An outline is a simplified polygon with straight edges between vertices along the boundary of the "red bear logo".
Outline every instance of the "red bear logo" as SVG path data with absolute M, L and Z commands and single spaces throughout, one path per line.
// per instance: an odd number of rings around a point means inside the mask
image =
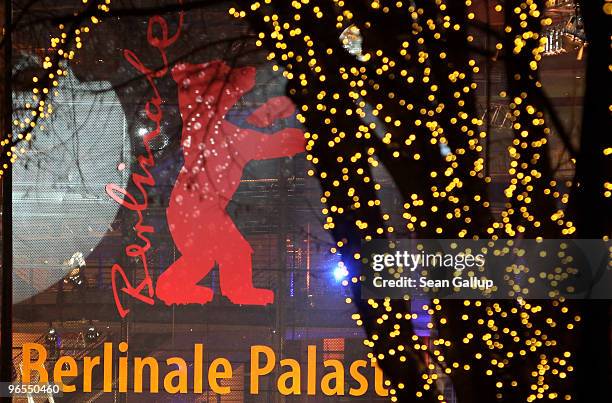
M 273 303 L 274 295 L 271 290 L 255 288 L 252 283 L 252 249 L 225 210 L 239 185 L 244 167 L 249 161 L 293 156 L 305 150 L 303 131 L 296 128 L 288 128 L 269 134 L 236 126 L 225 119 L 227 113 L 243 95 L 254 87 L 256 71 L 253 67 L 231 68 L 221 60 L 203 64 L 180 64 L 172 69 L 172 75 L 179 88 L 179 105 L 183 122 L 182 135 L 184 162 L 172 192 L 167 212 L 167 218 L 173 239 L 182 256 L 159 276 L 156 287 L 156 296 L 167 304 L 205 304 L 213 298 L 213 290 L 196 284 L 207 275 L 216 263 L 219 271 L 221 293 L 236 304 L 263 305 Z M 251 115 L 246 121 L 260 127 L 269 126 L 277 119 L 291 116 L 296 109 L 287 97 L 272 98 Z

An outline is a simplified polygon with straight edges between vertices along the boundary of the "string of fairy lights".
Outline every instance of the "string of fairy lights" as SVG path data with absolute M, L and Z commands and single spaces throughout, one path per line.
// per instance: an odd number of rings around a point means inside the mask
M 313 165 L 308 175 L 318 176 L 325 190 L 321 198 L 326 229 L 334 230 L 338 217 L 348 212 L 332 202 L 343 198 L 358 213 L 381 205 L 381 199 L 366 199 L 351 183 L 369 184 L 377 192 L 383 187 L 368 174 L 368 168 L 376 168 L 385 152 L 404 163 L 423 162 L 440 152 L 440 163 L 426 173 L 434 184 L 422 194 L 412 192 L 404 206 L 403 216 L 408 231 L 462 238 L 488 237 L 493 240 L 533 233 L 551 223 L 558 236 L 570 236 L 577 230 L 564 211 L 570 198 L 560 185 L 570 188 L 572 182 L 560 183 L 545 175 L 545 157 L 551 134 L 544 111 L 533 101 L 529 91 L 500 93 L 508 99 L 515 137 L 507 149 L 510 161 L 503 211 L 482 232 L 475 224 L 482 210 L 492 205 L 478 186 L 464 186 L 465 175 L 486 185 L 492 181 L 484 172 L 483 144 L 489 134 L 483 128 L 483 122 L 468 105 L 468 98 L 478 87 L 472 76 L 480 71 L 476 60 L 467 57 L 463 66 L 455 65 L 444 81 L 435 68 L 448 59 L 444 44 L 474 17 L 471 0 L 465 0 L 465 13 L 456 22 L 449 1 L 370 1 L 367 16 L 361 15 L 346 1 L 315 2 L 296 0 L 282 4 L 274 0 L 252 1 L 244 10 L 231 8 L 228 13 L 237 18 L 256 18 L 259 22 L 258 45 L 273 49 L 268 55 L 275 71 L 282 70 L 289 83 L 289 91 L 299 101 L 303 92 L 313 91 L 318 104 L 301 104 L 300 122 L 316 121 L 311 127 L 322 127 L 323 133 L 306 132 L 308 159 Z M 441 376 L 477 368 L 493 379 L 499 400 L 514 389 L 526 390 L 525 400 L 558 399 L 571 400 L 573 396 L 555 388 L 573 372 L 572 353 L 561 345 L 554 335 L 573 330 L 580 319 L 559 298 L 546 305 L 518 299 L 511 304 L 465 300 L 457 318 L 446 317 L 444 303 L 436 298 L 413 313 L 394 312 L 391 299 L 367 301 L 383 334 L 375 329 L 363 343 L 373 349 L 383 338 L 397 341 L 387 352 L 368 355 L 372 361 L 393 360 L 399 364 L 411 359 L 408 351 L 426 351 L 431 360 L 415 396 L 433 395 L 439 402 L 449 399 L 436 385 Z M 509 40 L 500 39 L 495 48 L 497 52 L 526 61 L 525 76 L 516 75 L 510 78 L 533 89 L 542 88 L 537 74 L 548 40 L 539 32 L 553 22 L 546 15 L 546 2 L 537 0 L 522 0 L 495 5 L 495 11 L 507 17 L 503 33 Z M 362 51 L 363 39 L 382 15 L 396 15 L 410 22 L 406 39 L 398 49 L 389 49 L 385 43 L 372 41 L 377 48 Z M 366 143 L 367 154 L 337 155 L 335 173 L 318 168 L 324 156 L 317 150 L 327 145 L 329 154 L 346 142 Z M 433 318 L 426 327 L 438 330 L 430 344 L 415 335 L 402 334 L 402 322 L 416 319 L 421 315 Z M 365 241 L 395 231 L 392 225 L 376 226 L 357 215 L 355 229 Z M 523 362 L 534 363 L 526 379 L 502 377 L 504 369 L 524 366 Z M 465 362 L 455 361 L 451 350 L 474 346 L 475 355 Z M 355 57 L 350 62 L 341 57 L 324 30 L 335 30 L 339 46 Z M 554 210 L 550 216 L 539 217 L 534 201 L 548 199 Z M 412 97 L 402 97 L 389 83 L 398 81 L 414 90 Z M 440 336 L 452 322 L 455 333 L 465 330 L 458 343 Z M 352 132 L 345 132 L 342 120 L 357 116 L 363 123 L 355 124 Z M 397 395 L 406 385 L 388 383 L 392 401 L 398 401 Z M 362 316 L 356 312 L 352 317 L 359 326 L 364 325 Z M 331 251 L 341 250 L 347 244 L 341 239 Z M 346 82 L 344 87 L 324 86 L 329 82 Z M 464 45 L 475 39 L 467 33 Z M 316 40 L 330 41 L 316 47 Z M 356 106 L 341 110 L 340 104 Z M 434 7 L 437 19 L 429 18 Z M 331 24 L 320 28 L 316 22 Z M 344 283 L 361 281 L 354 277 Z M 603 186 L 610 195 L 610 187 L 607 183 Z M 411 69 L 403 68 L 411 60 Z
M 504 192 L 507 201 L 505 210 L 501 213 L 502 221 L 494 223 L 487 233 L 496 236 L 495 229 L 503 228 L 506 234 L 513 237 L 526 231 L 526 224 L 538 229 L 542 225 L 541 219 L 534 214 L 533 192 L 540 192 L 559 201 L 563 206 L 569 202 L 569 193 L 560 191 L 556 180 L 551 178 L 548 182 L 544 181 L 542 169 L 546 143 L 548 144 L 551 131 L 546 122 L 544 111 L 538 109 L 528 98 L 528 90 L 524 89 L 510 99 L 509 107 L 514 118 L 513 129 L 520 132 L 520 136 L 514 139 L 508 150 L 511 161 L 508 173 L 510 177 L 509 183 Z M 543 18 L 545 10 L 540 8 L 537 2 L 526 2 L 521 6 L 505 11 L 521 21 L 515 25 L 515 32 L 511 32 L 509 27 L 505 27 L 505 32 L 513 36 L 512 56 L 517 58 L 526 54 L 530 58 L 528 65 L 529 73 L 517 74 L 512 78 L 526 88 L 541 88 L 542 84 L 537 77 L 537 71 L 547 44 L 547 38 L 532 30 L 534 25 L 549 26 L 552 22 L 551 18 Z M 576 231 L 572 221 L 564 219 L 564 208 L 559 208 L 549 217 L 542 218 L 551 220 L 561 227 L 561 235 L 570 235 Z M 513 215 L 520 215 L 524 220 L 512 220 Z M 504 8 L 499 4 L 494 10 L 501 13 Z M 503 43 L 498 43 L 496 48 L 501 49 Z M 520 154 L 526 154 L 528 158 L 522 158 Z M 571 189 L 571 181 L 568 181 L 567 186 Z M 521 221 L 519 225 L 512 225 L 517 221 Z M 527 116 L 526 120 L 521 118 Z
M 51 101 L 52 96 L 57 94 L 57 89 L 60 80 L 68 75 L 67 62 L 73 60 L 76 54 L 83 46 L 83 36 L 90 32 L 92 26 L 99 23 L 103 15 L 109 12 L 111 0 L 100 0 L 92 4 L 89 0 L 81 0 L 87 8 L 85 14 L 90 18 L 84 19 L 77 24 L 58 24 L 58 33 L 50 38 L 49 54 L 42 61 L 42 67 L 45 72 L 43 76 L 34 76 L 32 80 L 34 84 L 31 96 L 23 105 L 24 113 L 13 120 L 14 133 L 6 133 L 0 142 L 1 149 L 13 163 L 18 159 L 19 155 L 27 153 L 27 146 L 33 139 L 33 134 L 36 129 L 43 131 L 45 126 L 40 122 L 49 118 L 54 111 Z M 8 163 L 4 163 L 0 170 L 0 178 L 8 167 Z

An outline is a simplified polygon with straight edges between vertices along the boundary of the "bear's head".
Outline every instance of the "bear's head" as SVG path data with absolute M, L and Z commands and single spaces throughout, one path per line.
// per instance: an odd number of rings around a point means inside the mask
M 178 85 L 180 93 L 191 99 L 209 103 L 215 103 L 226 106 L 233 106 L 243 94 L 251 90 L 255 84 L 256 68 L 248 66 L 234 67 L 229 66 L 223 61 L 214 61 L 202 64 L 177 64 L 172 70 L 172 74 L 174 79 Z

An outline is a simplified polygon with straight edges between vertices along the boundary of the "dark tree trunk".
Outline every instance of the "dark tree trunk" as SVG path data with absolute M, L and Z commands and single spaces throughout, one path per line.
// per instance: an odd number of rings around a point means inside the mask
M 587 52 L 586 84 L 580 148 L 577 156 L 575 185 L 573 193 L 577 232 L 577 237 L 585 239 L 594 238 L 599 239 L 612 233 L 612 221 L 611 216 L 612 198 L 604 196 L 604 182 L 612 182 L 612 156 L 604 156 L 604 150 L 612 147 L 612 121 L 610 109 L 612 102 L 612 93 L 609 89 L 612 60 L 610 41 L 612 33 L 612 15 L 604 13 L 604 6 L 607 2 L 603 0 L 582 0 L 581 5 L 588 45 Z M 578 402 L 601 401 L 610 395 L 611 375 L 611 341 L 610 330 L 611 305 L 609 300 L 581 300 L 582 320 L 581 338 L 578 351 L 577 371 L 578 391 Z

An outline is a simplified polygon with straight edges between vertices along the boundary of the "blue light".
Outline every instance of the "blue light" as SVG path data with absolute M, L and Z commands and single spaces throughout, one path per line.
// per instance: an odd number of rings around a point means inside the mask
M 349 274 L 347 269 L 343 262 L 339 262 L 335 268 L 333 272 L 334 277 L 336 281 L 340 281 L 346 278 Z

